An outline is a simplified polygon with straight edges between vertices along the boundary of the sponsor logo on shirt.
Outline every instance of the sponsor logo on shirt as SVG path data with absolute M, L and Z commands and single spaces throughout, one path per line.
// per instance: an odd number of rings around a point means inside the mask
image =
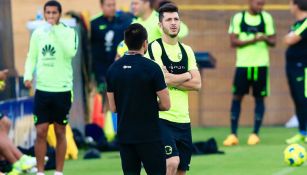
M 104 25 L 100 25 L 99 28 L 101 30 L 103 30 L 108 26 Z
M 131 69 L 132 67 L 133 66 L 125 65 L 124 64 L 123 69 Z
M 42 50 L 43 57 L 44 55 L 45 57 L 48 53 L 51 57 L 52 55 L 53 57 L 56 52 L 54 47 L 49 44 L 47 46 L 46 44 Z
M 107 32 L 105 36 L 105 48 L 106 52 L 110 52 L 112 50 L 113 42 L 115 34 L 116 33 L 112 30 L 111 30 Z

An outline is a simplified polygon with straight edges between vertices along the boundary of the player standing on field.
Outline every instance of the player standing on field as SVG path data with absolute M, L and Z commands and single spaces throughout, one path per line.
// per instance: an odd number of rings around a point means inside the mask
M 285 36 L 284 41 L 288 46 L 286 53 L 286 70 L 288 81 L 289 86 L 292 98 L 294 102 L 296 114 L 299 122 L 299 133 L 285 141 L 289 144 L 296 143 L 303 141 L 307 142 L 307 133 L 306 129 L 307 121 L 307 49 L 307 0 L 290 0 L 290 8 L 291 12 L 297 21 L 292 25 L 289 33 Z
M 132 24 L 126 29 L 124 37 L 127 46 L 129 50 L 123 57 L 111 65 L 107 73 L 107 94 L 110 108 L 112 112 L 118 112 L 118 127 L 117 136 L 119 144 L 122 168 L 125 175 L 139 175 L 141 170 L 142 164 L 147 174 L 154 175 L 165 175 L 166 171 L 166 164 L 159 123 L 159 117 L 158 110 L 164 111 L 169 109 L 170 105 L 169 95 L 162 71 L 159 65 L 143 56 L 147 50 L 147 33 L 145 28 L 139 24 Z
M 163 31 L 162 38 L 156 40 L 149 45 L 148 49 L 148 57 L 156 61 L 163 69 L 165 78 L 170 94 L 171 107 L 169 111 L 160 112 L 159 115 L 161 120 L 162 134 L 167 162 L 167 175 L 173 175 L 177 174 L 182 175 L 189 169 L 192 151 L 192 140 L 190 120 L 189 116 L 188 91 L 198 91 L 201 87 L 201 83 L 200 74 L 197 67 L 194 53 L 190 46 L 180 43 L 178 40 L 178 34 L 180 30 L 180 19 L 177 7 L 173 3 L 169 3 L 162 6 L 159 10 L 159 25 Z
M 46 140 L 49 124 L 54 123 L 56 139 L 56 170 L 54 175 L 62 175 L 67 146 L 66 135 L 66 126 L 68 122 L 68 118 L 67 118 L 71 105 L 72 98 L 73 78 L 72 59 L 76 54 L 78 47 L 78 36 L 74 29 L 71 28 L 60 22 L 62 10 L 61 4 L 57 1 L 53 0 L 45 3 L 44 8 L 44 16 L 47 24 L 36 29 L 33 33 L 31 37 L 29 50 L 25 66 L 24 83 L 27 88 L 32 88 L 33 74 L 35 70 L 36 76 L 36 90 L 34 100 L 34 121 L 37 133 L 35 145 L 35 154 L 37 161 L 38 175 L 44 175 L 44 158 L 46 154 Z
M 226 146 L 231 146 L 239 144 L 237 133 L 239 118 L 241 111 L 241 103 L 245 94 L 248 94 L 251 86 L 252 88 L 255 102 L 254 129 L 247 142 L 250 145 L 255 145 L 260 142 L 259 133 L 265 111 L 265 106 L 264 101 L 265 97 L 269 95 L 270 90 L 269 83 L 269 47 L 275 46 L 276 40 L 275 29 L 272 16 L 267 12 L 262 10 L 266 0 L 249 0 L 249 9 L 235 14 L 231 20 L 229 30 L 231 45 L 236 48 L 236 70 L 232 89 L 233 95 L 231 107 L 231 134 L 224 140 L 223 144 Z

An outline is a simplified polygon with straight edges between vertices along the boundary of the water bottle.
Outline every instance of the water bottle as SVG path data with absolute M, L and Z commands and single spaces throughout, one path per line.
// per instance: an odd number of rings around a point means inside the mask
M 35 19 L 38 20 L 43 20 L 43 13 L 42 8 L 38 8 Z

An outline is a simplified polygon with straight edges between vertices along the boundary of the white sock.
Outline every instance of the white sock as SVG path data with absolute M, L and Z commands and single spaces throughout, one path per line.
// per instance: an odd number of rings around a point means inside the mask
M 37 172 L 37 174 L 35 175 L 46 175 L 42 172 Z
M 63 173 L 58 171 L 55 171 L 54 175 L 63 175 Z

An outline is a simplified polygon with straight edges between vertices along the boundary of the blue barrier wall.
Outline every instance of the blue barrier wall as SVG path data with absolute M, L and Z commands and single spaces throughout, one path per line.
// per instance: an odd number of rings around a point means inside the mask
M 0 112 L 8 116 L 13 122 L 19 117 L 26 115 L 31 115 L 33 110 L 33 97 L 24 97 L 22 98 L 14 99 L 3 101 L 0 102 Z

